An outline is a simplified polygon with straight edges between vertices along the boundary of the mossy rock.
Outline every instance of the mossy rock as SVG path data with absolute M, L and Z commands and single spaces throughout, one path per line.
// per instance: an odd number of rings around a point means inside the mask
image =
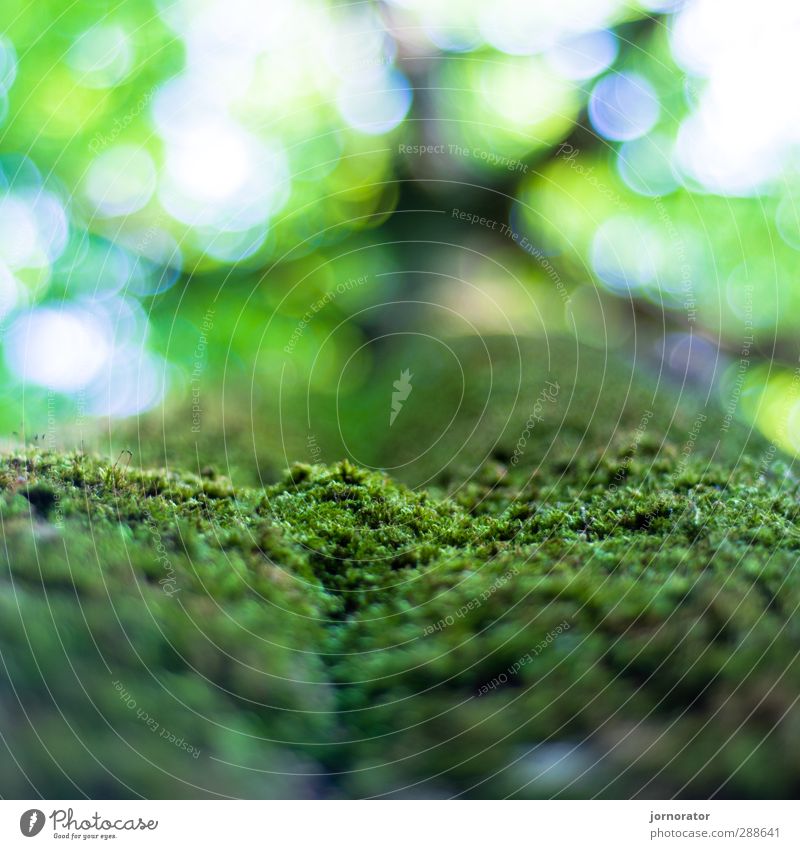
M 463 454 L 416 470 L 431 482 L 415 489 L 346 461 L 326 465 L 297 464 L 268 486 L 241 486 L 208 470 L 202 475 L 130 468 L 81 454 L 22 450 L 4 456 L 0 472 L 3 561 L 0 594 L 0 728 L 10 756 L 0 759 L 0 792 L 4 797 L 150 796 L 333 797 L 400 796 L 548 797 L 791 796 L 800 789 L 800 622 L 800 504 L 792 466 L 733 422 L 629 369 L 625 363 L 598 362 L 556 377 L 540 356 L 506 427 L 489 424 Z M 520 430 L 546 380 L 559 380 L 557 396 L 516 453 Z

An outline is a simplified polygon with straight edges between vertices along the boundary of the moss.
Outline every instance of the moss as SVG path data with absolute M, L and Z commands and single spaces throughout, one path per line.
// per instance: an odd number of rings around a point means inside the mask
M 86 455 L 23 451 L 5 456 L 0 467 L 0 511 L 4 541 L 0 596 L 0 727 L 13 758 L 0 758 L 0 786 L 5 796 L 296 796 L 433 795 L 500 796 L 792 796 L 800 787 L 798 620 L 800 528 L 797 485 L 787 464 L 761 467 L 761 446 L 733 428 L 722 445 L 712 411 L 693 451 L 683 449 L 698 412 L 646 400 L 653 415 L 642 430 L 642 408 L 608 411 L 592 432 L 573 418 L 564 435 L 555 427 L 530 439 L 524 461 L 513 463 L 514 441 L 465 475 L 444 474 L 420 492 L 350 463 L 295 465 L 270 487 L 237 486 L 212 468 L 200 475 L 120 467 Z

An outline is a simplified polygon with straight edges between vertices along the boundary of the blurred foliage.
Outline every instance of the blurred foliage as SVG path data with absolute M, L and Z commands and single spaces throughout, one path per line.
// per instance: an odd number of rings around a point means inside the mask
M 790 452 L 800 448 L 799 402 L 772 404 L 796 366 L 796 252 L 800 249 L 795 162 L 800 127 L 791 104 L 796 22 L 787 3 L 774 2 L 755 20 L 741 1 L 720 12 L 707 0 L 572 0 L 560 3 L 393 2 L 347 4 L 242 0 L 59 3 L 8 0 L 0 41 L 0 311 L 3 317 L 2 422 L 6 430 L 40 431 L 47 420 L 93 439 L 99 417 L 124 418 L 162 407 L 186 409 L 205 312 L 213 308 L 214 345 L 202 370 L 204 404 L 210 407 L 223 390 L 247 406 L 250 384 L 272 397 L 288 377 L 316 391 L 350 371 L 351 358 L 381 332 L 414 333 L 433 322 L 444 338 L 485 333 L 572 334 L 597 347 L 637 345 L 636 355 L 661 357 L 667 372 L 716 396 Z M 418 302 L 389 316 L 385 306 L 400 301 Z M 363 277 L 370 282 L 338 293 L 337 287 Z M 313 318 L 298 336 L 297 326 L 310 309 Z M 355 384 L 367 390 L 364 364 Z M 747 364 L 731 376 L 744 351 Z

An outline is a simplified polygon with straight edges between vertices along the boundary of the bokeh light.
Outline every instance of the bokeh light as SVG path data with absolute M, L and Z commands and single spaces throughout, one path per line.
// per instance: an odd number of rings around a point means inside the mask
M 607 29 L 593 32 L 588 32 L 558 43 L 547 52 L 547 59 L 552 68 L 565 79 L 576 80 L 585 80 L 596 76 L 612 65 L 618 55 L 618 43 L 615 34 Z
M 9 328 L 5 348 L 7 365 L 19 379 L 60 391 L 75 391 L 89 385 L 107 360 L 112 345 L 109 335 L 110 328 L 104 325 L 100 317 L 80 308 L 63 309 L 44 306 L 17 317 Z
M 659 108 L 657 96 L 651 84 L 643 76 L 632 73 L 615 73 L 604 77 L 594 86 L 589 102 L 589 116 L 594 128 L 601 136 L 614 141 L 627 141 L 638 138 L 648 132 L 658 120 Z

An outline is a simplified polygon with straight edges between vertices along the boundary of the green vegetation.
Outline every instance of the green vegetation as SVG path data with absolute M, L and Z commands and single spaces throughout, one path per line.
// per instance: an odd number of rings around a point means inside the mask
M 592 365 L 588 356 L 579 370 L 558 372 L 559 390 L 515 458 L 520 431 L 509 430 L 473 473 L 439 476 L 419 492 L 345 461 L 326 466 L 298 464 L 269 486 L 238 486 L 208 467 L 200 474 L 142 470 L 80 454 L 17 449 L 1 460 L 2 584 L 0 591 L 0 725 L 11 756 L 0 758 L 0 785 L 8 796 L 354 796 L 390 795 L 554 796 L 791 796 L 800 786 L 798 619 L 798 481 L 766 445 L 748 443 L 748 459 L 738 459 L 749 435 L 663 390 L 655 398 L 640 381 L 626 392 L 621 363 Z M 612 370 L 614 390 L 594 416 L 575 393 L 599 393 L 595 369 Z M 414 408 L 403 408 L 412 435 Z

